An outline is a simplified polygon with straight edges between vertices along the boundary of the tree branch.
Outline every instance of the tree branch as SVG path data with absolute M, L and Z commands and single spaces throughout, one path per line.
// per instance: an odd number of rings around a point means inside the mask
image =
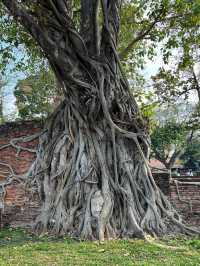
M 118 34 L 119 34 L 120 18 L 120 12 L 122 4 L 122 0 L 109 0 L 111 1 L 106 0 L 102 0 L 102 7 L 104 18 L 104 29 L 102 33 L 102 35 L 106 34 L 111 38 L 115 45 L 116 46 L 117 46 Z
M 10 14 L 14 16 L 15 20 L 19 21 L 38 43 L 43 50 L 59 81 L 63 80 L 64 75 L 69 82 L 74 83 L 73 73 L 80 73 L 81 66 L 78 63 L 77 56 L 81 55 L 82 56 L 87 54 L 87 50 L 84 41 L 75 29 L 69 16 L 71 11 L 66 11 L 72 0 L 48 0 L 46 1 L 38 0 L 36 8 L 31 7 L 23 2 L 19 2 L 15 0 L 2 0 L 3 4 L 8 8 Z M 62 12 L 59 10 L 62 9 Z
M 111 67 L 114 72 L 116 72 L 116 64 L 120 65 L 119 64 L 119 58 L 117 52 L 116 53 L 117 47 L 118 39 L 120 23 L 120 12 L 122 4 L 122 0 L 101 0 L 102 5 L 103 17 L 104 18 L 103 22 L 103 26 L 101 40 L 101 56 L 105 58 L 107 62 Z
M 30 33 L 35 35 L 37 31 L 38 32 L 40 30 L 39 27 L 34 21 L 33 17 L 27 12 L 21 8 L 20 7 L 16 0 L 2 0 L 3 3 L 9 11 L 11 15 L 13 15 L 16 19 L 18 21 L 24 25 L 25 27 Z
M 45 46 L 46 50 L 48 46 L 49 50 L 55 49 L 54 48 L 54 44 L 48 36 L 49 35 L 45 34 L 41 27 L 39 26 L 39 22 L 36 16 L 31 15 L 27 7 L 27 10 L 24 8 L 20 6 L 16 0 L 2 0 L 3 4 L 5 5 L 9 12 L 16 20 L 17 21 L 19 21 L 31 35 L 39 44 L 43 49 Z
M 128 45 L 119 55 L 120 59 L 122 59 L 131 51 L 135 44 L 146 37 L 151 31 L 154 27 L 159 21 L 156 18 L 149 26 L 145 31 L 143 29 L 139 32 L 137 37 L 131 41 Z
M 88 49 L 92 55 L 93 54 L 98 55 L 99 53 L 99 25 L 98 20 L 99 4 L 100 0 L 81 0 L 81 34 L 85 40 L 86 41 L 86 45 L 90 47 L 90 49 Z
M 120 59 L 123 59 L 132 49 L 136 43 L 143 39 L 148 35 L 158 22 L 162 21 L 160 20 L 161 16 L 164 12 L 164 8 L 162 7 L 159 11 L 158 9 L 158 15 L 155 17 L 154 21 L 151 22 L 146 29 L 142 29 L 138 34 L 136 38 L 131 41 L 128 45 L 119 55 Z

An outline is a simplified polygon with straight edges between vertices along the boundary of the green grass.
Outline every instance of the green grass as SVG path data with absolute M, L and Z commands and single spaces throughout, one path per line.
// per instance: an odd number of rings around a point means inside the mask
M 99 266 L 103 265 L 112 266 L 122 265 L 127 266 L 131 265 L 142 266 L 172 265 L 177 266 L 200 265 L 200 239 L 190 239 L 181 237 L 177 238 L 167 238 L 160 240 L 155 240 L 151 243 L 140 240 L 128 240 L 108 241 L 103 244 L 99 244 L 98 242 L 79 242 L 67 238 L 37 237 L 27 233 L 22 230 L 10 230 L 0 230 L 0 266 L 5 266 L 9 265 L 18 266 L 16 265 L 23 266 L 29 265 L 38 266 L 55 266 L 70 265 L 91 266 L 95 265 Z

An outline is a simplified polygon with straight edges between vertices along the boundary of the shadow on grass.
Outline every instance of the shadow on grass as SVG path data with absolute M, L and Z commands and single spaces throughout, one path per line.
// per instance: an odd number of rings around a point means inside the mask
M 66 240 L 69 244 L 72 243 L 76 242 L 77 241 L 69 238 L 58 236 L 48 236 L 46 235 L 41 237 L 31 233 L 25 230 L 21 229 L 14 229 L 10 228 L 8 229 L 0 229 L 0 248 L 4 246 L 20 246 L 25 244 L 36 243 L 53 242 L 61 242 L 65 240 L 66 243 Z
M 30 232 L 30 231 L 18 228 L 18 229 L 7 228 L 5 229 L 0 229 L 0 248 L 5 246 L 9 247 L 20 246 L 27 244 L 36 243 L 60 242 L 64 242 L 68 244 L 79 243 L 80 241 L 64 236 L 65 237 L 48 235 L 38 236 Z M 192 239 L 185 236 L 186 237 L 180 236 L 182 237 L 174 237 L 170 238 L 168 237 L 165 239 L 160 239 L 163 244 L 175 246 L 175 248 L 177 244 L 191 248 L 198 250 L 200 250 L 200 238 L 194 238 Z M 154 246 L 153 242 L 151 245 Z

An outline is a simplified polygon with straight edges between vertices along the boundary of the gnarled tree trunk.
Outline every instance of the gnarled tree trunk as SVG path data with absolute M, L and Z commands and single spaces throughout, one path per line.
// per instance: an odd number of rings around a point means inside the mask
M 148 140 L 145 130 L 145 124 L 141 117 L 137 106 L 129 90 L 128 83 L 122 71 L 116 50 L 119 28 L 119 12 L 122 4 L 120 0 L 101 1 L 101 8 L 104 19 L 100 19 L 100 0 L 81 0 L 80 31 L 75 27 L 72 18 L 71 0 L 63 0 L 32 1 L 31 5 L 29 1 L 2 0 L 14 17 L 24 26 L 40 45 L 49 61 L 64 92 L 65 98 L 63 102 L 47 121 L 46 130 L 40 139 L 40 145 L 36 161 L 32 167 L 31 172 L 37 182 L 43 204 L 41 213 L 36 222 L 36 229 L 40 231 L 51 231 L 58 234 L 67 233 L 85 239 L 99 239 L 132 236 L 144 237 L 145 232 L 152 234 L 161 234 L 167 231 L 167 226 L 170 222 L 183 228 L 179 217 L 157 187 L 152 177 L 147 161 L 149 151 Z M 33 4 L 37 4 L 37 8 L 33 10 Z

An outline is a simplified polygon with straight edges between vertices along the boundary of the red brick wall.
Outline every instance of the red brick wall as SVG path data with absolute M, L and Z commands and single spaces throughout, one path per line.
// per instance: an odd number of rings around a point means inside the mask
M 14 180 L 11 184 L 6 187 L 6 193 L 5 197 L 3 217 L 2 221 L 3 225 L 19 226 L 31 224 L 38 212 L 39 208 L 39 203 L 38 199 L 35 194 L 33 197 L 25 188 L 25 185 Z M 42 127 L 42 123 L 35 121 L 27 121 L 25 122 L 7 123 L 4 125 L 0 126 L 0 146 L 8 144 L 11 139 L 26 136 L 32 135 L 36 133 L 41 131 Z M 5 163 L 11 165 L 16 175 L 22 175 L 26 173 L 35 158 L 35 154 L 27 151 L 21 151 L 18 156 L 16 149 L 12 147 L 7 147 L 7 148 L 0 150 L 0 163 Z M 33 140 L 33 141 L 25 143 L 18 143 L 18 145 L 28 148 L 35 149 L 38 144 L 38 139 Z M 7 171 L 8 167 L 0 165 L 0 170 Z M 5 178 L 0 173 L 0 182 Z
M 183 218 L 188 224 L 196 226 L 200 226 L 200 181 L 200 176 L 189 177 L 189 176 L 181 176 L 174 177 L 172 178 L 172 182 L 170 182 L 169 175 L 165 173 L 154 173 L 154 178 L 156 182 L 159 187 L 168 198 L 171 202 L 175 209 L 177 209 L 180 214 L 181 214 Z M 175 183 L 174 180 L 180 181 L 176 183 Z M 199 183 L 198 186 L 194 183 Z
M 180 211 L 184 219 L 185 220 L 190 224 L 195 225 L 199 225 L 200 227 L 200 177 L 184 177 L 180 178 L 176 178 L 180 183 L 178 181 L 177 185 L 173 182 L 170 186 L 170 199 L 173 205 L 176 209 Z M 199 185 L 195 185 L 195 183 L 199 183 Z
M 41 123 L 34 121 L 26 121 L 28 122 L 11 123 L 7 123 L 4 125 L 0 126 L 0 146 L 8 144 L 11 139 L 15 138 L 19 138 L 19 137 L 32 135 L 40 131 L 42 127 Z M 16 156 L 17 154 L 15 153 L 17 153 L 16 149 L 12 147 L 9 147 L 4 149 L 0 150 L 0 162 L 2 162 L 9 163 L 13 168 L 16 174 L 22 174 L 26 172 L 30 166 L 33 160 L 35 155 L 32 153 L 26 151 L 22 151 L 20 152 L 20 156 Z M 25 147 L 35 149 L 37 145 L 38 141 L 37 139 L 31 142 L 23 143 L 19 143 L 19 145 Z

